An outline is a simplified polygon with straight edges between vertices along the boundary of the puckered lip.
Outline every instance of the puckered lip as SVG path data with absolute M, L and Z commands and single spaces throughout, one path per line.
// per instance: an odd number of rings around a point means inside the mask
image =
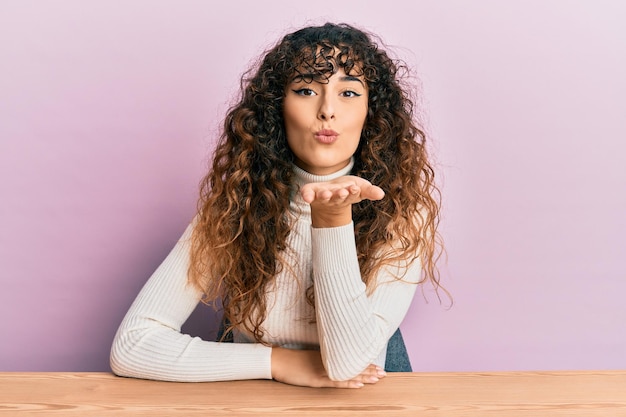
M 322 129 L 316 132 L 316 136 L 337 136 L 340 134 L 335 131 L 331 129 Z
M 331 129 L 322 129 L 315 133 L 315 138 L 318 142 L 322 144 L 329 145 L 335 142 L 336 141 L 339 134 L 335 131 Z

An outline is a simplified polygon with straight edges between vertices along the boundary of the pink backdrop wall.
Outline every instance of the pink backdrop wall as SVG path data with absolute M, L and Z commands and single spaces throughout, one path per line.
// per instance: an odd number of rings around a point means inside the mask
M 119 322 L 141 286 L 164 257 L 193 214 L 198 181 L 203 173 L 219 122 L 249 60 L 292 27 L 329 20 L 356 24 L 379 33 L 417 72 L 421 80 L 426 117 L 439 164 L 445 201 L 443 227 L 449 261 L 442 269 L 443 281 L 456 302 L 449 310 L 428 290 L 416 299 L 402 326 L 415 370 L 626 369 L 626 265 L 626 158 L 626 55 L 626 8 L 621 1 L 420 1 L 385 2 L 385 8 L 365 7 L 361 1 L 307 3 L 242 1 L 216 5 L 206 1 L 31 1 L 3 0 L 0 9 L 0 370 L 107 370 L 109 345 Z M 215 327 L 212 312 L 198 311 L 187 328 L 191 333 L 210 334 Z

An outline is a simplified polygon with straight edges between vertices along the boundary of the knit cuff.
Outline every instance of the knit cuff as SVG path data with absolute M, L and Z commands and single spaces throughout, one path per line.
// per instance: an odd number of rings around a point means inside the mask
M 334 273 L 339 270 L 342 271 L 359 271 L 356 246 L 354 235 L 353 222 L 344 226 L 325 228 L 312 228 L 312 261 L 316 274 L 321 274 Z

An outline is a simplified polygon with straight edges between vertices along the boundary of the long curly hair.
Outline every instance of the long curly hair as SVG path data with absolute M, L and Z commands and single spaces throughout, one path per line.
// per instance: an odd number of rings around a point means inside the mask
M 283 117 L 283 102 L 288 82 L 299 76 L 309 80 L 326 80 L 340 67 L 348 74 L 363 75 L 368 87 L 368 112 L 359 145 L 355 153 L 352 174 L 362 177 L 381 187 L 387 195 L 380 201 L 366 201 L 353 205 L 354 231 L 362 279 L 370 292 L 374 289 L 376 272 L 389 263 L 421 261 L 423 273 L 420 282 L 429 281 L 439 289 L 439 278 L 436 263 L 442 248 L 437 231 L 440 205 L 440 193 L 434 181 L 434 170 L 429 162 L 425 145 L 427 135 L 416 125 L 410 91 L 401 76 L 409 72 L 401 61 L 393 59 L 366 33 L 347 24 L 329 24 L 305 28 L 287 35 L 274 47 L 266 52 L 258 64 L 241 77 L 241 98 L 227 113 L 209 172 L 202 180 L 198 211 L 192 237 L 189 274 L 190 282 L 202 290 L 205 302 L 212 303 L 218 299 L 231 328 L 242 326 L 261 343 L 264 335 L 262 324 L 266 315 L 265 288 L 287 265 L 282 261 L 292 222 L 288 212 L 292 187 L 294 156 L 287 143 Z

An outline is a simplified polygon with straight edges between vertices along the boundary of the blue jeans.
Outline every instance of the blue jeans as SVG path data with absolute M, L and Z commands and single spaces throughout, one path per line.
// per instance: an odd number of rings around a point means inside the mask
M 387 347 L 385 366 L 385 371 L 390 372 L 412 372 L 412 368 L 400 329 L 398 328 L 394 333 L 389 340 Z
M 410 362 L 400 329 L 398 328 L 388 341 L 385 364 L 385 372 L 412 372 L 412 368 Z M 224 321 L 221 321 L 216 340 L 219 341 L 224 333 L 226 326 Z M 233 342 L 233 338 L 232 333 L 228 333 L 223 341 L 226 342 Z

